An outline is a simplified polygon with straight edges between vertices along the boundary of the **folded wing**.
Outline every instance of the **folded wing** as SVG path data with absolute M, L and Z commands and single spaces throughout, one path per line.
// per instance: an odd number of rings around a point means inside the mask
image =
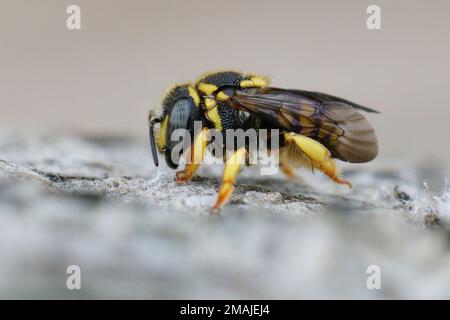
M 231 107 L 243 110 L 256 115 L 274 126 L 286 131 L 298 133 L 319 141 L 328 148 L 334 158 L 353 163 L 360 163 L 367 162 L 375 158 L 378 153 L 378 144 L 374 130 L 367 120 L 358 110 L 373 112 L 377 111 L 358 105 L 343 99 L 319 93 L 295 90 L 289 90 L 273 88 L 267 88 L 260 90 L 237 90 L 231 99 Z

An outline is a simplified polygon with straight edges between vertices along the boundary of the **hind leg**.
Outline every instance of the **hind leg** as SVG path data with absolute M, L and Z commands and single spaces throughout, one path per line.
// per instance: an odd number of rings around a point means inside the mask
M 334 161 L 331 157 L 329 150 L 319 142 L 305 136 L 291 132 L 284 134 L 285 143 L 295 147 L 301 152 L 300 154 L 304 155 L 308 161 L 312 169 L 318 169 L 328 176 L 335 182 L 339 184 L 345 184 L 351 187 L 351 183 L 345 180 L 343 180 L 337 167 Z
M 302 183 L 303 183 L 302 178 L 299 177 L 295 172 L 295 168 L 288 164 L 287 163 L 287 162 L 280 161 L 279 167 L 282 172 L 290 179 L 294 182 L 299 184 Z

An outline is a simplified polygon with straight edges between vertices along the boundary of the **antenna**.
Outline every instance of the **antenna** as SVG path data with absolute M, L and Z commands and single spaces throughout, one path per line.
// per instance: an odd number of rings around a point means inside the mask
M 159 163 L 158 158 L 155 140 L 154 133 L 154 124 L 157 123 L 161 122 L 161 119 L 157 118 L 154 119 L 150 121 L 149 129 L 149 133 L 150 145 L 152 153 L 153 159 L 155 166 L 158 166 Z

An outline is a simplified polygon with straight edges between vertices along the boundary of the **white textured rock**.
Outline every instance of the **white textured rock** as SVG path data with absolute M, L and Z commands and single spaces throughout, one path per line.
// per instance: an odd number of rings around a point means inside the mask
M 239 183 L 231 200 L 219 217 L 210 217 L 207 211 L 214 201 L 220 178 L 220 168 L 204 168 L 193 182 L 180 186 L 173 182 L 174 172 L 164 167 L 157 170 L 153 167 L 150 153 L 146 145 L 127 139 L 89 139 L 70 136 L 26 138 L 3 134 L 0 138 L 0 298 L 7 298 L 245 298 L 450 298 L 450 193 L 446 188 L 427 190 L 421 180 L 444 181 L 445 170 L 420 170 L 402 161 L 377 162 L 367 165 L 345 165 L 344 175 L 353 182 L 354 188 L 350 190 L 333 184 L 319 174 L 301 173 L 306 185 L 298 186 L 281 176 L 259 176 L 256 168 L 245 169 L 240 176 Z M 66 290 L 67 265 L 80 265 L 82 274 L 82 290 Z M 368 265 L 378 265 L 381 269 L 381 290 L 368 290 L 366 286 Z M 396 184 L 405 194 L 394 191 Z

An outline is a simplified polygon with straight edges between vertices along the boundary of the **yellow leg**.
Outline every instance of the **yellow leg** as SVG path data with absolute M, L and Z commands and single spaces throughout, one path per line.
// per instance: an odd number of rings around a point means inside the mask
M 194 142 L 190 149 L 188 153 L 189 155 L 188 163 L 186 165 L 185 169 L 176 173 L 176 177 L 175 181 L 178 183 L 184 183 L 190 180 L 194 176 L 200 165 L 203 160 L 204 154 L 206 150 L 207 138 L 206 136 L 208 129 L 205 128 L 194 140 Z
M 297 134 L 293 133 L 287 133 L 284 135 L 286 143 L 295 143 L 295 144 L 309 160 L 312 169 L 318 169 L 328 176 L 337 183 L 341 184 L 345 184 L 351 187 L 351 183 L 341 178 L 340 173 L 334 161 L 331 157 L 329 150 L 319 142 L 315 140 L 302 135 Z
M 245 148 L 241 148 L 234 152 L 231 156 L 226 162 L 222 182 L 215 205 L 212 207 L 211 212 L 214 213 L 218 213 L 223 204 L 228 200 L 232 193 L 234 188 L 233 185 L 240 167 L 245 161 L 246 153 L 247 153 Z

